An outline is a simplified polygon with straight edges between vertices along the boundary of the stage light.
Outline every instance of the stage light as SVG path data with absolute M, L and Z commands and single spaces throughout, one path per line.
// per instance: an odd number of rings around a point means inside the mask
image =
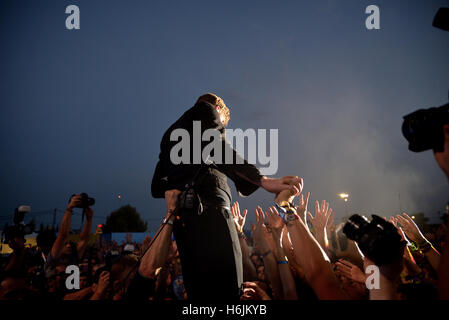
M 345 202 L 347 202 L 349 197 L 349 194 L 347 193 L 341 193 L 337 195 Z

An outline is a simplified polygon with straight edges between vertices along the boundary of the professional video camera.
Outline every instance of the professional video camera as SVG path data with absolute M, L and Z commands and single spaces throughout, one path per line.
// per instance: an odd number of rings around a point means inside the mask
M 433 24 L 434 27 L 444 30 L 449 31 L 449 8 L 444 8 L 444 7 L 439 9 L 434 19 Z
M 402 257 L 404 248 L 406 243 L 402 239 L 396 227 L 382 218 L 376 215 L 372 215 L 372 220 L 370 221 L 365 217 L 355 214 L 350 217 L 343 228 L 343 233 L 350 239 L 356 242 L 363 254 L 371 260 L 378 266 L 392 264 Z
M 409 143 L 409 150 L 416 152 L 420 152 L 432 149 L 437 152 L 444 152 L 444 136 L 443 127 L 445 124 L 449 124 L 449 103 L 439 107 L 435 107 L 427 109 L 421 109 L 405 116 L 402 128 L 402 133 Z M 437 13 L 434 19 L 433 24 L 434 27 L 444 30 L 449 31 L 449 8 L 440 8 Z
M 409 143 L 409 150 L 416 152 L 420 152 L 432 149 L 437 152 L 444 152 L 444 136 L 443 127 L 445 124 L 449 124 L 449 103 L 442 106 L 428 109 L 420 109 L 408 115 L 404 116 L 404 121 L 402 127 L 402 133 Z

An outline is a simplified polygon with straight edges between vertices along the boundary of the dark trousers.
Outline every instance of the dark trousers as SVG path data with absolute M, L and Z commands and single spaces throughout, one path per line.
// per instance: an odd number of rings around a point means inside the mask
M 180 219 L 175 219 L 173 230 L 180 256 L 184 283 L 189 300 L 204 301 L 235 301 L 240 299 L 240 288 L 242 280 L 242 262 L 240 246 L 232 217 L 229 208 L 221 207 L 205 207 L 201 215 L 194 211 L 183 209 L 179 212 Z

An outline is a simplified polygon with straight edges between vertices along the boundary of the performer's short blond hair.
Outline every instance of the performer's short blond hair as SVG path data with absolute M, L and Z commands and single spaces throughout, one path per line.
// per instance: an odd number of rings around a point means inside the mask
M 226 124 L 229 121 L 230 117 L 230 113 L 229 109 L 224 102 L 223 99 L 212 93 L 206 93 L 198 98 L 197 103 L 200 102 L 207 102 L 219 107 L 220 109 L 219 113 L 224 115 L 226 120 Z

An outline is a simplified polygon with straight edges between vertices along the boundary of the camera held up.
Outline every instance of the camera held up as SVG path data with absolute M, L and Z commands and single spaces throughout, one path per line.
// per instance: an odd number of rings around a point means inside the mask
M 75 207 L 79 208 L 84 209 L 88 207 L 93 206 L 95 203 L 95 199 L 90 197 L 89 197 L 87 193 L 82 193 L 80 194 L 81 198 L 81 204 Z M 76 197 L 76 194 L 74 194 L 70 197 L 69 202 L 70 204 L 70 202 L 75 195 Z
M 348 238 L 356 242 L 363 254 L 371 260 L 378 266 L 391 264 L 396 262 L 402 258 L 403 253 L 406 243 L 402 239 L 396 227 L 391 223 L 376 215 L 372 215 L 372 220 L 370 221 L 365 217 L 355 214 L 350 217 L 345 225 L 344 224 L 343 232 Z

